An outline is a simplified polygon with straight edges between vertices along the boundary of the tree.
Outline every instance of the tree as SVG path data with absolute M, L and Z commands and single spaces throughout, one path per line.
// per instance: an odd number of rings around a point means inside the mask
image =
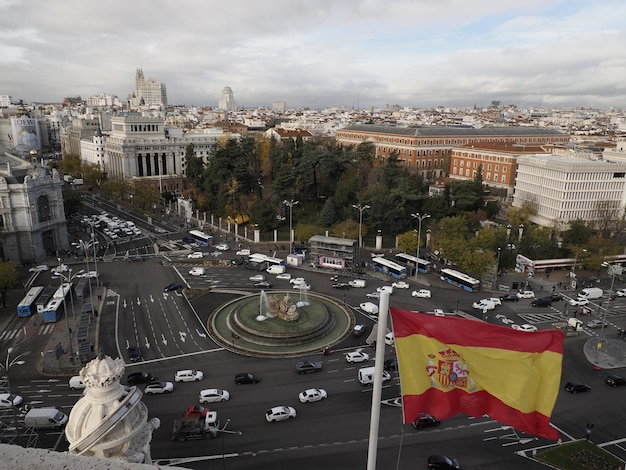
M 593 235 L 594 231 L 588 222 L 581 219 L 577 219 L 570 222 L 568 230 L 563 233 L 562 238 L 562 242 L 566 247 L 574 245 L 583 246 L 587 244 L 589 240 Z
M 14 287 L 17 283 L 19 277 L 19 273 L 17 272 L 15 263 L 11 261 L 0 263 L 0 292 L 2 295 L 3 307 L 6 308 L 7 307 L 6 303 L 7 295 L 8 290 Z
M 358 240 L 359 230 L 359 223 L 351 219 L 347 219 L 336 224 L 332 226 L 332 233 L 339 237 Z M 362 223 L 361 228 L 362 237 L 367 233 L 367 227 Z
M 319 227 L 315 225 L 310 224 L 298 223 L 294 228 L 295 235 L 295 239 L 301 242 L 305 243 L 313 236 L 319 233 Z
M 337 216 L 332 198 L 327 198 L 323 208 L 320 214 L 320 223 L 325 226 L 330 226 L 337 220 Z

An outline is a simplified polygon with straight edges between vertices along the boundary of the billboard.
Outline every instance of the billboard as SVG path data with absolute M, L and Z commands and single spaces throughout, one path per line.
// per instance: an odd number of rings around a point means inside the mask
M 28 150 L 41 150 L 41 142 L 38 123 L 36 119 L 23 117 L 19 117 L 17 118 L 11 118 L 11 125 L 12 135 L 9 135 L 9 139 L 12 143 L 14 148 L 20 147 L 23 148 L 28 148 Z

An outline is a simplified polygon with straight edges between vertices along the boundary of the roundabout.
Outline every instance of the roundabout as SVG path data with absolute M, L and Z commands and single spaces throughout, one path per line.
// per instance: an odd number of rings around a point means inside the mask
M 353 313 L 332 298 L 308 292 L 297 294 L 287 291 L 262 291 L 258 293 L 246 295 L 222 305 L 211 314 L 208 320 L 208 329 L 214 341 L 227 349 L 240 354 L 258 357 L 294 357 L 321 352 L 324 348 L 333 346 L 349 335 L 356 322 Z

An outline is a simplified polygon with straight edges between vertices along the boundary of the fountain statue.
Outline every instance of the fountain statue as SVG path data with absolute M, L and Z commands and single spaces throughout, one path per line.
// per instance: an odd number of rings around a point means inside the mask
M 272 317 L 274 316 L 286 321 L 290 322 L 298 320 L 299 316 L 296 305 L 292 303 L 288 293 L 281 298 L 274 294 L 267 297 L 266 304 L 266 317 Z

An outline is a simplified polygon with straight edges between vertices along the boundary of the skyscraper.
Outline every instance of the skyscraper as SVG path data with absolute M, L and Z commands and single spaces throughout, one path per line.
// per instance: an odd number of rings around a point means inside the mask
M 235 102 L 232 89 L 228 86 L 225 86 L 222 91 L 221 96 L 218 107 L 220 110 L 224 110 L 230 112 L 236 111 L 236 102 Z
M 167 106 L 167 100 L 166 85 L 151 78 L 147 80 L 144 77 L 143 70 L 139 67 L 136 72 L 136 88 L 134 100 L 134 104 L 137 106 L 149 106 L 156 105 L 162 107 Z

